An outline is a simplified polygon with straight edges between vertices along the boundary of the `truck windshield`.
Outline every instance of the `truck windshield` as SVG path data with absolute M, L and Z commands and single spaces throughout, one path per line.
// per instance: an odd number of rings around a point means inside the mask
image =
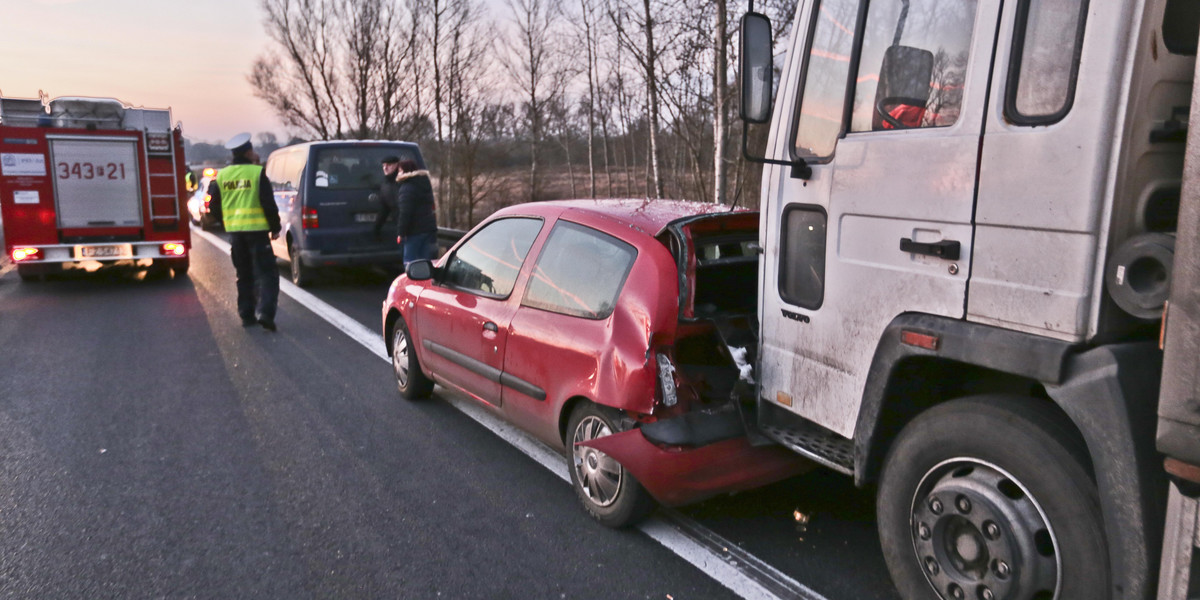
M 414 160 L 421 168 L 425 168 L 423 162 L 415 149 L 409 146 L 389 145 L 361 145 L 318 149 L 313 164 L 315 164 L 314 183 L 316 187 L 333 190 L 372 189 L 379 187 L 383 176 L 381 168 L 382 159 L 393 155 L 401 160 Z

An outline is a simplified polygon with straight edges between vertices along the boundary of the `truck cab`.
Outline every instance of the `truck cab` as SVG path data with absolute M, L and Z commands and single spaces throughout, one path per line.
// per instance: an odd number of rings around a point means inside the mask
M 800 0 L 781 72 L 772 73 L 770 23 L 753 12 L 743 20 L 742 120 L 771 128 L 762 160 L 759 295 L 758 426 L 767 436 L 865 485 L 877 485 L 880 540 L 893 578 L 905 598 L 1147 598 L 1153 592 L 1164 493 L 1153 429 L 1162 356 L 1156 342 L 1170 280 L 1196 44 L 1197 8 L 1179 1 Z

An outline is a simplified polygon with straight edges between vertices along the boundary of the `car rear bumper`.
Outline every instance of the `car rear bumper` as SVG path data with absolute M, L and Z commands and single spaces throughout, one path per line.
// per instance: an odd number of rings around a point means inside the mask
M 729 438 L 703 445 L 690 447 L 658 445 L 648 440 L 640 428 L 590 440 L 582 444 L 604 452 L 616 460 L 643 485 L 656 500 L 665 506 L 678 506 L 695 502 L 720 494 L 752 489 L 810 471 L 815 465 L 779 445 L 752 446 L 745 435 Z

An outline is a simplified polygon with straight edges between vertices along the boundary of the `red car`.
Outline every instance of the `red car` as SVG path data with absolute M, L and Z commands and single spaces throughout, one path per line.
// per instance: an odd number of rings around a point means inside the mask
M 503 208 L 473 230 L 437 262 L 416 261 L 392 285 L 383 307 L 383 330 L 401 394 L 411 400 L 428 397 L 435 382 L 466 393 L 566 455 L 575 491 L 590 514 L 608 526 L 621 527 L 645 517 L 659 503 L 672 506 L 770 483 L 802 472 L 809 463 L 777 445 L 750 444 L 745 423 L 755 403 L 752 366 L 755 343 L 758 214 L 717 205 L 665 200 L 588 200 L 535 203 Z

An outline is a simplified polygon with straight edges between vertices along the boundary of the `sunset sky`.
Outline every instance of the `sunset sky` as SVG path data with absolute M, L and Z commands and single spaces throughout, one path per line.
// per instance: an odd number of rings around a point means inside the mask
M 182 122 L 185 136 L 194 141 L 220 142 L 242 131 L 272 131 L 282 138 L 287 132 L 262 101 L 255 98 L 246 77 L 255 58 L 267 51 L 270 41 L 262 28 L 262 14 L 256 0 L 0 0 L 0 91 L 5 96 L 35 98 L 42 89 L 51 97 L 66 96 L 113 97 L 135 106 L 172 109 L 173 120 Z

